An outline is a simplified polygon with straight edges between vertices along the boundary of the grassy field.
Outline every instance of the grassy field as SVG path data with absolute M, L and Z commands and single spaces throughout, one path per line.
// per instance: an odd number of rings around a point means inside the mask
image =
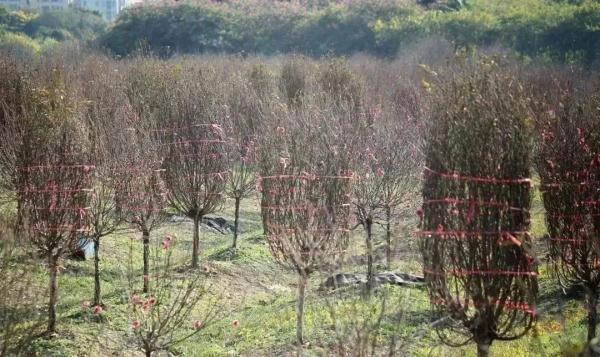
M 316 289 L 325 276 L 313 275 L 307 301 L 306 322 L 306 339 L 311 343 L 300 351 L 295 345 L 295 308 L 296 276 L 275 263 L 263 238 L 257 200 L 251 199 L 241 203 L 241 235 L 237 253 L 233 255 L 229 248 L 232 237 L 202 226 L 202 264 L 210 268 L 209 274 L 189 269 L 192 231 L 192 222 L 168 223 L 151 235 L 156 248 L 165 234 L 175 235 L 177 243 L 173 253 L 179 270 L 188 274 L 203 274 L 212 291 L 220 300 L 220 313 L 217 322 L 174 349 L 172 353 L 188 356 L 211 356 L 242 355 L 246 356 L 331 355 L 335 353 L 336 335 L 331 312 L 350 303 L 369 304 L 353 297 L 352 290 L 347 298 L 334 300 L 332 294 Z M 130 293 L 126 278 L 128 257 L 132 248 L 137 277 L 141 286 L 141 244 L 137 234 L 126 233 L 106 237 L 102 243 L 101 257 L 103 293 L 105 306 L 104 321 L 98 322 L 80 309 L 82 301 L 91 299 L 93 292 L 93 261 L 66 261 L 59 282 L 59 337 L 51 340 L 38 339 L 32 348 L 42 356 L 129 356 L 142 355 L 132 343 L 131 321 L 127 313 L 127 303 Z M 581 351 L 585 335 L 585 311 L 579 300 L 567 300 L 548 275 L 546 265 L 541 264 L 539 307 L 540 319 L 535 329 L 521 340 L 510 342 L 495 342 L 491 349 L 495 356 L 544 356 L 574 355 Z M 390 302 L 389 315 L 381 326 L 382 337 L 395 335 L 400 338 L 401 354 L 417 356 L 475 356 L 474 344 L 454 349 L 440 344 L 430 326 L 427 297 L 424 289 L 392 286 L 382 289 Z M 420 274 L 419 257 L 415 240 L 410 233 L 414 228 L 408 224 L 395 228 L 400 238 L 393 271 Z M 536 195 L 533 229 L 537 237 L 544 234 L 543 211 Z M 352 255 L 360 255 L 362 244 L 361 233 L 358 229 L 352 239 Z M 234 216 L 229 204 L 219 215 L 229 220 Z M 44 267 L 35 269 L 41 282 L 46 280 Z M 363 266 L 355 265 L 343 269 L 359 271 Z M 539 244 L 539 256 L 543 258 L 543 244 Z M 232 326 L 234 319 L 240 322 L 239 329 Z M 331 301 L 336 301 L 337 307 L 332 308 Z M 378 231 L 381 242 L 383 232 Z M 343 323 L 343 319 L 338 319 L 337 324 Z

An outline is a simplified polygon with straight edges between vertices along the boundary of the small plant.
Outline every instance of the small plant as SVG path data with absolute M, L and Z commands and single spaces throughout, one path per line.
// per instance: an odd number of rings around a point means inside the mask
M 174 268 L 172 257 L 172 251 L 178 240 L 168 234 L 162 241 L 159 247 L 154 247 L 153 261 L 153 288 L 151 294 L 140 294 L 133 292 L 130 297 L 129 308 L 130 327 L 135 345 L 149 357 L 155 352 L 164 351 L 198 334 L 215 320 L 218 312 L 216 301 L 210 294 L 201 274 L 195 274 L 191 278 L 177 273 Z M 200 303 L 203 303 L 202 309 L 204 309 L 202 315 L 197 312 Z
M 406 349 L 406 344 L 402 341 L 398 331 L 402 323 L 405 305 L 409 297 L 398 296 L 393 292 L 394 287 L 386 288 L 384 287 L 376 292 L 369 300 L 342 288 L 326 298 L 329 316 L 335 339 L 334 347 L 338 356 L 352 356 L 356 357 L 401 355 Z

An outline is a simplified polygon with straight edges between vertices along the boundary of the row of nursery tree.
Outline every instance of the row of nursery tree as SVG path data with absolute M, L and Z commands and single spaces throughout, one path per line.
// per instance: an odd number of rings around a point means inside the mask
M 133 8 L 124 12 L 99 42 L 115 54 L 125 56 L 143 47 L 163 56 L 169 56 L 176 53 L 234 53 L 271 54 L 295 52 L 317 57 L 328 54 L 347 55 L 361 52 L 382 56 L 394 56 L 408 51 L 417 44 L 429 38 L 443 38 L 460 47 L 479 47 L 500 45 L 524 56 L 559 62 L 598 63 L 600 4 L 593 0 L 570 1 L 554 0 L 512 0 L 491 2 L 483 0 L 444 1 L 380 0 L 376 1 L 312 2 L 290 1 L 209 1 L 200 0 L 180 3 L 168 3 Z
M 418 215 L 415 237 L 421 246 L 423 269 L 436 327 L 443 342 L 453 346 L 475 342 L 480 356 L 488 355 L 492 341 L 517 339 L 529 332 L 541 312 L 536 309 L 539 262 L 530 232 L 533 171 L 538 172 L 548 227 L 549 260 L 556 281 L 566 287 L 581 286 L 586 293 L 589 316 L 588 340 L 594 339 L 597 320 L 600 187 L 600 79 L 587 73 L 540 70 L 527 72 L 500 57 L 457 58 L 451 64 L 434 68 L 422 65 L 419 74 L 403 70 L 400 64 L 371 60 L 349 66 L 344 60 L 315 61 L 294 57 L 275 63 L 235 59 L 162 61 L 151 58 L 136 58 L 118 62 L 100 56 L 85 56 L 78 62 L 53 57 L 31 67 L 3 58 L 0 163 L 3 200 L 12 210 L 2 231 L 4 251 L 12 240 L 20 253 L 32 247 L 48 268 L 48 336 L 56 332 L 59 264 L 83 236 L 95 244 L 95 287 L 90 286 L 95 314 L 102 314 L 102 290 L 98 272 L 103 238 L 121 229 L 138 231 L 140 259 L 131 263 L 143 268 L 141 275 L 131 275 L 131 324 L 139 348 L 149 356 L 197 333 L 214 319 L 217 303 L 205 294 L 201 270 L 191 280 L 168 275 L 169 255 L 164 255 L 165 269 L 152 267 L 152 251 L 169 251 L 174 239 L 165 236 L 160 249 L 151 246 L 151 236 L 174 210 L 192 219 L 194 226 L 189 262 L 193 269 L 200 267 L 200 221 L 229 202 L 235 206 L 237 223 L 240 201 L 255 193 L 259 196 L 265 240 L 275 260 L 298 275 L 297 340 L 303 345 L 304 297 L 311 273 L 335 271 L 348 249 L 350 231 L 360 228 L 365 240 L 366 300 L 374 293 L 374 224 L 386 226 L 387 264 L 391 261 L 394 236 L 389 223 Z M 3 347 L 9 352 L 11 338 L 24 331 L 17 314 L 5 322 Z M 200 320 L 187 322 L 195 305 L 207 298 L 211 307 Z M 5 291 L 16 291 L 27 279 L 1 279 Z M 2 302 L 20 311 L 23 299 L 8 293 Z M 359 355 L 375 354 L 376 339 L 353 352 Z M 0 272 L 14 277 L 14 266 Z

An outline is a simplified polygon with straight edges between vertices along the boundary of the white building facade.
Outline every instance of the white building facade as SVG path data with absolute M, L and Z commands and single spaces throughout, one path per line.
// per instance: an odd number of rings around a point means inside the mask
M 104 20 L 110 22 L 115 20 L 120 12 L 126 6 L 126 0 L 0 0 L 0 5 L 10 10 L 24 10 L 45 12 L 48 11 L 64 10 L 70 7 L 77 7 L 88 10 L 96 11 L 101 14 Z
M 72 0 L 0 0 L 0 6 L 4 6 L 10 10 L 23 10 L 42 11 L 63 10 L 67 8 L 72 5 Z
M 111 22 L 115 20 L 120 12 L 124 7 L 125 3 L 124 0 L 78 0 L 76 5 L 84 9 L 95 11 L 99 12 L 102 16 L 105 21 Z

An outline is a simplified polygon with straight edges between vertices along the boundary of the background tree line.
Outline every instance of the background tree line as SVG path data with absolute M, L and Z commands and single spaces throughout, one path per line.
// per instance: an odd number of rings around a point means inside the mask
M 106 24 L 99 14 L 90 11 L 79 9 L 58 10 L 41 13 L 18 11 L 9 11 L 0 6 L 0 50 L 13 53 L 23 58 L 30 58 L 54 47 L 60 42 L 71 41 L 76 41 L 88 44 L 106 29 Z
M 537 0 L 492 2 L 483 0 L 455 1 L 422 1 L 390 0 L 335 2 L 302 2 L 240 1 L 218 2 L 199 0 L 133 8 L 125 12 L 100 40 L 100 45 L 119 55 L 126 55 L 143 46 L 166 57 L 175 53 L 198 53 L 209 52 L 274 54 L 296 52 L 319 57 L 327 54 L 346 55 L 363 52 L 381 56 L 393 56 L 428 38 L 443 38 L 458 47 L 493 46 L 497 45 L 508 48 L 524 56 L 556 62 L 581 62 L 588 65 L 597 62 L 599 43 L 600 3 L 594 0 L 572 1 Z
M 458 48 L 468 48 L 498 46 L 507 48 L 528 59 L 533 58 L 555 63 L 582 63 L 588 66 L 598 63 L 600 8 L 600 2 L 593 0 L 566 1 L 560 0 L 512 0 L 497 2 L 482 0 L 431 0 L 323 1 L 269 1 L 265 0 L 235 1 L 190 0 L 186 1 L 167 1 L 132 7 L 123 12 L 114 24 L 107 29 L 100 17 L 91 12 L 76 10 L 49 12 L 40 15 L 0 10 L 0 44 L 5 48 L 28 48 L 30 52 L 40 52 L 40 45 L 52 46 L 57 41 L 76 40 L 100 47 L 118 56 L 125 56 L 142 49 L 164 57 L 185 53 L 247 53 L 268 55 L 293 52 L 318 57 L 325 55 L 349 55 L 357 53 L 367 53 L 379 56 L 396 56 L 431 38 L 447 40 Z

